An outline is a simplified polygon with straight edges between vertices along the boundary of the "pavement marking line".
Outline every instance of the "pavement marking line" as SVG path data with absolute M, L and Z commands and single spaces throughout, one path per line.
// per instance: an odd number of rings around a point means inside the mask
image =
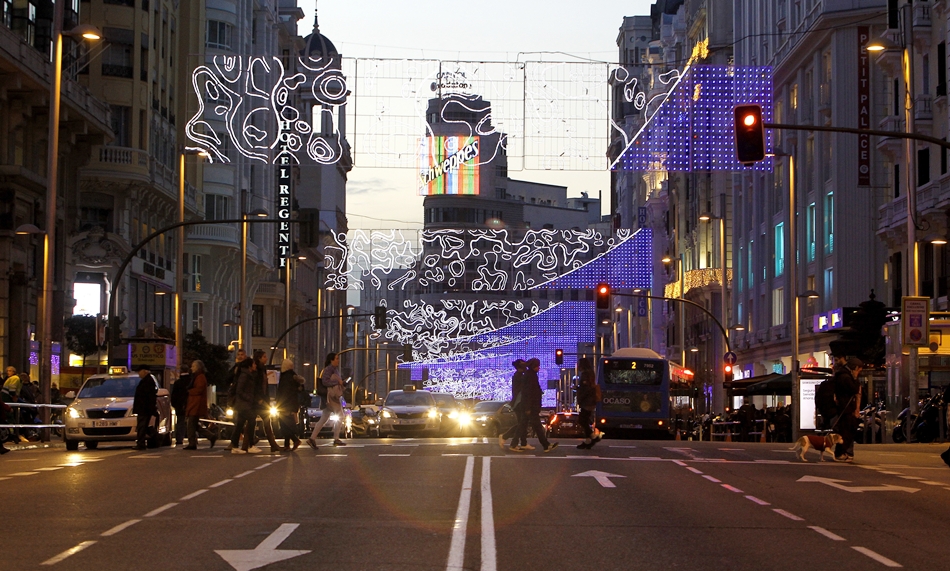
M 686 469 L 696 474 L 701 475 L 703 474 L 703 472 L 693 467 L 688 467 L 687 465 Z
M 845 538 L 833 533 L 826 529 L 818 526 L 806 526 L 809 528 L 832 540 L 837 541 L 845 541 Z
M 76 546 L 65 551 L 41 563 L 41 565 L 53 565 L 65 559 L 74 554 L 79 552 L 96 543 L 98 541 L 92 540 L 82 542 Z
M 0 481 L 7 480 L 11 479 L 12 478 L 6 477 L 0 477 Z
M 744 493 L 743 491 L 728 484 L 723 483 L 721 486 L 728 490 L 729 490 L 736 493 Z
M 194 498 L 208 491 L 208 489 L 201 489 L 197 491 L 182 497 L 179 501 L 186 501 Z
M 59 470 L 63 468 L 62 466 L 55 466 L 53 467 L 48 467 L 38 468 L 35 470 L 40 471 L 52 471 Z
M 923 477 L 915 476 L 898 476 L 903 479 L 916 480 L 923 480 Z
M 317 457 L 332 458 L 339 457 L 345 457 L 348 455 L 346 454 L 318 454 L 314 456 Z
M 785 510 L 779 509 L 777 508 L 773 508 L 773 511 L 785 517 L 794 521 L 804 521 L 804 518 L 802 518 Z
M 672 460 L 673 463 L 680 466 L 685 467 L 687 467 L 687 464 L 684 462 L 680 460 Z
M 920 483 L 935 486 L 945 486 L 946 484 L 942 482 L 923 480 L 922 480 L 917 483 Z
M 65 463 L 60 465 L 60 466 L 65 467 L 73 467 L 82 466 L 84 462 L 73 462 L 69 463 Z
M 243 477 L 254 473 L 254 470 L 249 470 L 234 476 L 233 478 L 235 479 Z
M 290 550 L 278 549 L 279 545 L 300 525 L 296 523 L 285 523 L 280 526 L 259 544 L 256 548 L 249 550 L 215 550 L 215 552 L 233 568 L 238 571 L 248 571 L 310 553 L 310 550 Z
M 745 449 L 737 448 L 720 448 L 717 450 L 724 451 L 742 451 Z
M 260 470 L 271 466 L 273 464 L 269 463 L 266 463 L 268 464 L 263 464 L 258 466 L 253 469 L 255 470 Z
M 270 463 L 275 464 L 282 461 L 287 460 L 287 458 L 286 456 L 282 456 L 273 460 L 273 461 Z
M 897 568 L 903 567 L 902 565 L 875 552 L 867 548 L 859 546 L 850 546 L 855 550 L 880 563 L 888 567 Z
M 497 565 L 497 560 L 493 511 L 493 502 L 491 493 L 490 456 L 482 457 L 481 493 L 481 571 L 496 571 Z
M 445 457 L 459 456 L 464 457 L 471 457 L 474 455 L 470 453 L 443 453 L 442 456 Z
M 141 454 L 143 455 L 139 455 L 129 456 L 130 459 L 157 459 L 161 457 L 161 456 L 153 454 Z
M 766 506 L 771 505 L 770 503 L 751 495 L 745 495 L 744 497 L 757 504 L 762 506 Z
M 474 465 L 474 457 L 470 456 L 466 460 L 466 464 L 457 511 L 454 524 L 450 550 L 447 565 L 447 571 L 462 571 L 464 567 L 464 556 L 467 526 L 472 490 L 472 485 Z
M 377 456 L 382 457 L 411 457 L 411 454 L 380 454 Z
M 717 483 L 721 483 L 721 480 L 720 480 L 709 475 L 703 475 L 704 478 L 712 482 Z
M 230 478 L 218 482 L 209 486 L 209 488 L 216 488 L 224 485 L 234 480 Z
M 102 533 L 101 532 L 101 536 L 108 537 L 116 534 L 143 520 L 140 519 L 131 519 L 108 530 Z
M 28 476 L 37 474 L 39 472 L 17 472 L 19 473 L 13 473 L 9 475 L 11 476 Z
M 882 471 L 884 470 L 878 472 L 882 474 L 894 475 L 898 475 L 902 474 L 900 472 L 888 471 Z
M 152 517 L 161 513 L 169 509 L 178 505 L 178 502 L 172 502 L 158 508 L 147 513 L 142 517 Z
M 478 440 L 478 438 L 477 437 L 473 437 L 470 443 L 471 444 L 476 444 Z
M 637 448 L 637 446 L 629 445 L 631 446 L 623 445 L 608 445 L 608 447 L 613 448 L 625 448 L 630 449 Z

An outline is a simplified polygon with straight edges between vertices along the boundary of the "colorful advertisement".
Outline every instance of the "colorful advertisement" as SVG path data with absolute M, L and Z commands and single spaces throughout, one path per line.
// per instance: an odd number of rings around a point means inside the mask
M 435 136 L 424 139 L 420 142 L 419 164 L 420 168 L 420 195 L 475 195 L 479 193 L 479 137 L 447 136 Z

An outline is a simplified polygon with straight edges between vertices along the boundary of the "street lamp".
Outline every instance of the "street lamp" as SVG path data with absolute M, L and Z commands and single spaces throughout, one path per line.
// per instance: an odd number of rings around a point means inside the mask
M 242 213 L 241 252 L 241 275 L 238 332 L 238 347 L 247 350 L 246 343 L 246 319 L 249 313 L 247 310 L 247 290 L 246 286 L 247 266 L 248 217 L 267 217 L 268 213 L 262 209 L 256 209 L 250 212 Z
M 53 272 L 53 252 L 57 214 L 57 196 L 60 110 L 61 99 L 63 35 L 90 40 L 97 40 L 102 36 L 97 29 L 89 25 L 81 25 L 67 32 L 62 31 L 62 25 L 64 14 L 64 0 L 54 1 L 54 10 L 51 33 L 54 42 L 53 63 L 53 80 L 50 87 L 50 105 L 48 139 L 46 210 L 46 230 L 44 243 L 42 319 L 37 319 L 42 328 L 42 338 L 39 373 L 40 386 L 43 402 L 50 402 L 52 352 Z M 50 408 L 41 408 L 42 424 L 49 424 Z M 49 429 L 43 429 L 43 441 L 49 440 Z
M 722 199 L 721 204 L 720 216 L 713 216 L 711 213 L 705 212 L 699 215 L 699 221 L 708 222 L 714 220 L 718 220 L 719 251 L 721 278 L 720 282 L 721 286 L 720 315 L 724 325 L 728 326 L 727 305 L 727 280 L 726 257 L 725 214 L 725 201 Z M 713 409 L 717 411 L 722 410 L 724 397 L 724 389 L 722 383 L 716 382 L 713 388 Z M 725 376 L 722 377 L 724 383 Z
M 176 350 L 176 363 L 181 364 L 183 356 L 183 329 L 182 325 L 183 313 L 183 306 L 182 297 L 186 287 L 184 282 L 185 278 L 185 230 L 184 226 L 179 226 L 177 234 L 177 248 L 176 275 L 174 309 Z M 185 222 L 185 197 L 186 193 L 185 160 L 186 155 L 198 156 L 204 159 L 209 158 L 210 154 L 206 151 L 192 148 L 184 148 L 180 154 L 179 169 L 178 222 Z

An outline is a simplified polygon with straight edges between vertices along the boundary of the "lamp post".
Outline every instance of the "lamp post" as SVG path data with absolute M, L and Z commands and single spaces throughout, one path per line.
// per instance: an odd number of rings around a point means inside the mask
M 256 209 L 248 213 L 242 213 L 241 250 L 241 276 L 238 329 L 238 347 L 247 350 L 246 343 L 246 336 L 247 316 L 251 313 L 247 311 L 247 290 L 246 286 L 247 274 L 247 257 L 248 225 L 248 217 L 251 216 L 265 218 L 269 215 L 264 209 Z
M 183 333 L 182 321 L 184 312 L 183 308 L 182 295 L 186 290 L 185 281 L 185 254 L 184 250 L 185 234 L 185 226 L 179 226 L 177 234 L 177 246 L 176 281 L 174 307 L 176 350 L 176 364 L 181 364 L 183 357 Z M 205 159 L 211 155 L 203 150 L 185 148 L 180 154 L 179 167 L 179 181 L 178 222 L 185 222 L 185 196 L 186 192 L 185 167 L 185 155 L 194 155 Z
M 726 327 L 728 327 L 727 304 L 727 279 L 726 256 L 725 215 L 725 195 L 721 195 L 720 216 L 714 216 L 709 213 L 704 213 L 699 216 L 700 221 L 707 222 L 714 220 L 718 220 L 719 254 L 719 260 L 721 273 L 720 286 L 721 284 L 720 317 Z M 713 389 L 713 410 L 718 411 L 723 410 L 724 400 L 724 389 L 723 385 L 725 378 L 724 370 L 722 378 L 717 374 Z
M 50 99 L 48 137 L 46 208 L 46 229 L 44 243 L 42 317 L 36 320 L 42 329 L 39 378 L 43 402 L 48 403 L 51 397 L 52 325 L 52 295 L 54 287 L 53 253 L 57 215 L 59 129 L 61 97 L 63 36 L 81 37 L 91 41 L 99 40 L 101 35 L 96 28 L 88 25 L 81 25 L 68 32 L 63 32 L 62 25 L 64 14 L 64 0 L 54 1 L 54 9 L 51 34 L 54 43 L 53 60 L 53 79 L 50 85 Z M 41 408 L 41 417 L 43 424 L 49 424 L 49 408 Z M 49 441 L 49 430 L 43 429 L 43 441 Z

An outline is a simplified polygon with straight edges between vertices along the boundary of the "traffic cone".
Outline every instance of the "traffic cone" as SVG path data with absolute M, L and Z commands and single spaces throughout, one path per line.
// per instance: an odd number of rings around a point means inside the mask
M 674 441 L 682 441 L 680 429 L 677 429 L 676 432 Z
M 766 443 L 767 441 L 766 437 L 767 427 L 763 426 L 760 437 L 760 443 Z
M 731 430 L 727 430 L 727 431 L 724 442 L 732 442 L 732 435 Z

